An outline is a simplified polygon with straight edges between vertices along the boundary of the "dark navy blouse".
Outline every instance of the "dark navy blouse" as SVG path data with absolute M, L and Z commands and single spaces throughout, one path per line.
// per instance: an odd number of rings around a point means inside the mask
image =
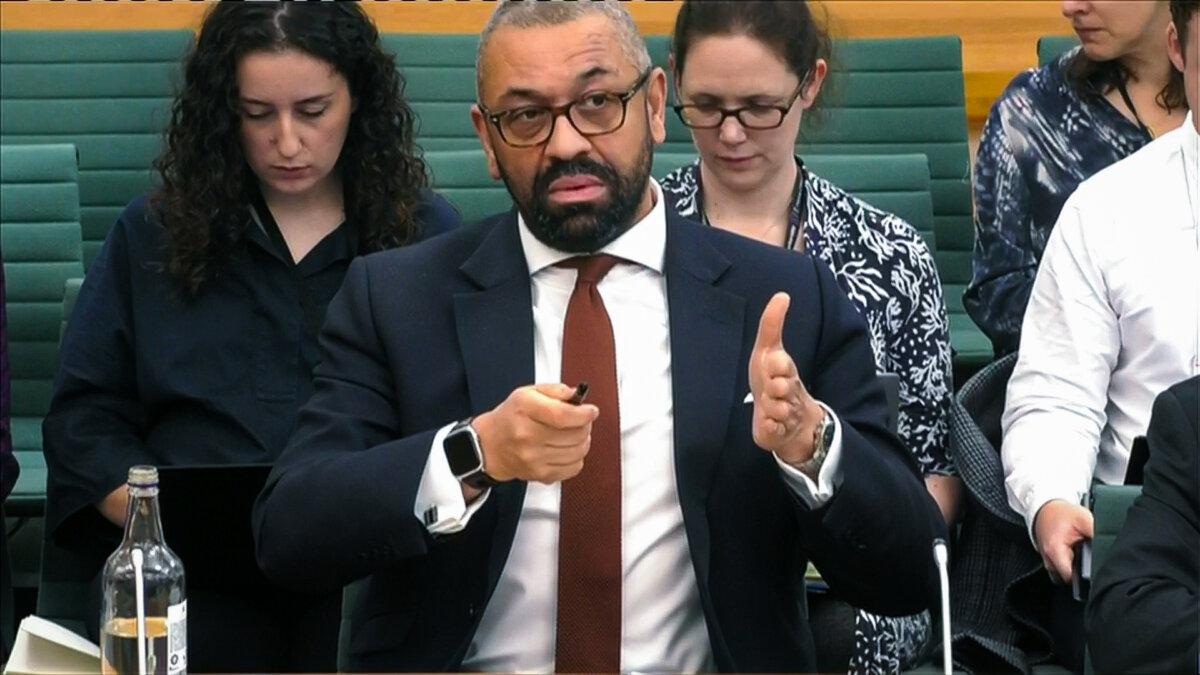
M 1064 68 L 1078 47 L 1053 62 L 1017 75 L 991 109 L 981 139 L 974 171 L 974 191 L 976 232 L 972 279 L 963 297 L 966 311 L 991 339 L 998 357 L 1018 349 L 1021 324 L 1036 272 L 1050 233 L 1065 202 L 1080 183 L 1102 169 L 1130 155 L 1152 140 L 1149 133 L 1120 113 L 1094 86 L 1080 94 L 1065 77 Z
M 164 270 L 165 235 L 143 196 L 130 203 L 112 228 L 97 259 L 89 269 L 64 337 L 60 369 L 50 410 L 42 426 L 48 470 L 46 531 L 51 534 L 68 522 L 97 530 L 95 503 L 125 481 L 128 468 L 134 464 L 187 465 L 272 462 L 285 445 L 296 416 L 312 391 L 311 372 L 318 360 L 318 335 L 326 310 L 357 251 L 356 228 L 347 222 L 329 234 L 299 262 L 294 262 L 268 210 L 261 202 L 250 217 L 230 260 L 193 300 L 184 300 Z M 427 192 L 417 214 L 423 236 L 432 236 L 458 225 L 459 216 L 443 198 Z M 59 530 L 59 538 L 81 536 L 73 525 L 70 536 Z

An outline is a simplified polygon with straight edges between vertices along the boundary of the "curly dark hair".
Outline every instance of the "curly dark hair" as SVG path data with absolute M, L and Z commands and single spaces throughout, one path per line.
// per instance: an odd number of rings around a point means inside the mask
M 167 234 L 166 269 L 190 298 L 220 271 L 248 220 L 248 209 L 258 187 L 256 177 L 245 159 L 238 131 L 240 120 L 236 70 L 241 57 L 249 52 L 297 49 L 328 63 L 347 80 L 350 93 L 357 103 L 339 160 L 346 218 L 357 227 L 360 251 L 372 252 L 402 245 L 418 237 L 415 215 L 422 188 L 427 184 L 426 167 L 414 144 L 414 115 L 403 96 L 404 82 L 391 55 L 382 49 L 376 27 L 356 2 L 220 2 L 206 16 L 194 47 L 185 62 L 184 85 L 173 106 L 164 151 L 154 164 L 162 178 L 152 202 Z

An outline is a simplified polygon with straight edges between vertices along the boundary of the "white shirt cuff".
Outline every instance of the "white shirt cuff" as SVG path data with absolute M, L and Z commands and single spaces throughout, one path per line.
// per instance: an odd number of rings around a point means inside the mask
M 1034 534 L 1034 525 L 1036 517 L 1042 507 L 1049 502 L 1055 500 L 1062 500 L 1074 505 L 1083 505 L 1086 492 L 1075 491 L 1068 489 L 1055 489 L 1051 488 L 1031 491 L 1028 503 L 1028 509 L 1024 512 L 1027 526 L 1027 532 L 1034 547 L 1038 548 L 1036 538 Z
M 486 501 L 491 489 L 485 490 L 470 506 L 465 503 L 460 482 L 451 471 L 443 449 L 443 441 L 455 424 L 451 423 L 440 429 L 435 435 L 419 486 L 414 508 L 414 516 L 425 525 L 430 533 L 435 535 L 452 534 L 464 529 L 473 515 Z
M 818 402 L 832 420 L 834 427 L 834 435 L 823 464 L 818 473 L 818 480 L 815 482 L 807 475 L 776 457 L 776 461 L 782 472 L 785 481 L 804 504 L 811 509 L 816 509 L 828 502 L 842 483 L 843 475 L 841 470 L 842 432 L 839 418 L 826 404 Z

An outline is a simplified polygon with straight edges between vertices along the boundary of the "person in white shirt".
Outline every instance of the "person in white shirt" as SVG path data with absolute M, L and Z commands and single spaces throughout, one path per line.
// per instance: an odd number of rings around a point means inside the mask
M 504 2 L 480 37 L 478 104 L 471 113 L 493 175 L 504 180 L 518 208 L 394 254 L 356 262 L 328 313 L 314 392 L 255 509 L 258 560 L 268 576 L 288 585 L 329 589 L 363 577 L 347 628 L 345 664 L 357 670 L 628 671 L 812 671 L 814 650 L 803 604 L 803 575 L 810 557 L 847 600 L 881 614 L 912 614 L 937 596 L 931 545 L 946 527 L 909 454 L 886 428 L 886 401 L 876 376 L 866 325 L 824 266 L 804 256 L 689 221 L 666 209 L 660 189 L 649 177 L 653 145 L 663 140 L 667 77 L 650 60 L 631 18 L 619 2 Z
M 1191 112 L 1183 125 L 1082 183 L 1067 202 L 1049 240 L 1024 319 L 1018 360 L 1009 383 L 1004 414 L 1002 456 L 1010 505 L 1025 518 L 1032 539 L 1053 581 L 1071 582 L 1075 545 L 1093 536 L 1093 516 L 1083 503 L 1093 481 L 1122 484 L 1133 440 L 1146 432 L 1155 396 L 1177 382 L 1200 373 L 1200 190 L 1197 186 L 1200 121 L 1196 114 L 1197 82 L 1194 50 L 1185 71 L 1183 48 L 1171 24 L 1171 62 L 1185 74 L 1185 88 Z

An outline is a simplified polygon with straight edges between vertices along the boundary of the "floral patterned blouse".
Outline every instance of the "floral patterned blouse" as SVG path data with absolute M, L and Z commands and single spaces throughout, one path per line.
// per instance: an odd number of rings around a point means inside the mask
M 1152 140 L 1149 132 L 1120 113 L 1094 87 L 1082 94 L 1065 78 L 1065 67 L 1078 48 L 1043 66 L 1018 74 L 994 103 L 982 132 L 974 172 L 974 190 L 976 235 L 972 279 L 964 295 L 965 310 L 992 341 L 998 357 L 1018 349 L 1022 321 L 1040 259 L 1064 203 L 1080 183 L 1102 169 L 1136 152 Z
M 923 475 L 956 473 L 947 451 L 948 433 L 947 418 L 952 387 L 948 320 L 939 277 L 931 252 L 913 226 L 898 217 L 872 207 L 804 168 L 798 156 L 799 173 L 785 243 L 788 248 L 806 251 L 829 266 L 842 289 L 866 319 L 878 371 L 898 374 L 900 383 L 898 434 L 917 460 Z M 708 224 L 704 214 L 699 160 L 671 173 L 660 182 L 667 203 L 685 217 Z

